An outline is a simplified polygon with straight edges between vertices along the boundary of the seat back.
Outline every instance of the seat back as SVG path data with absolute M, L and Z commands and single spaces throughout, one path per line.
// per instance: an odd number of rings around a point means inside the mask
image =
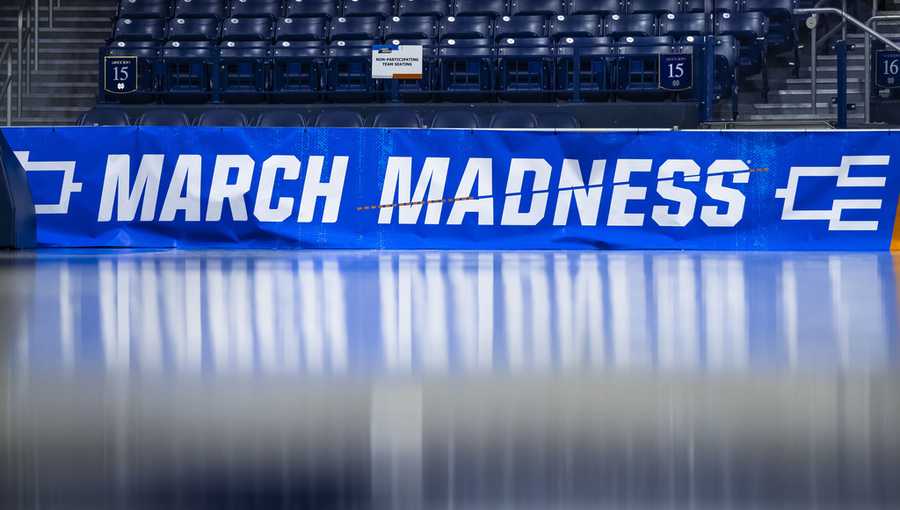
M 267 18 L 230 18 L 223 22 L 222 26 L 221 35 L 222 41 L 264 41 L 271 42 L 274 37 L 274 25 L 272 19 Z
M 458 17 L 463 16 L 481 15 L 496 18 L 503 16 L 507 14 L 506 4 L 506 0 L 455 0 L 454 15 Z
M 274 20 L 282 16 L 282 0 L 231 0 L 231 4 L 229 16 L 235 18 L 240 18 L 244 17 L 255 18 L 266 17 Z
M 182 127 L 191 125 L 189 119 L 184 112 L 175 110 L 148 110 L 141 115 L 138 125 L 143 126 L 165 126 Z
M 695 36 L 700 36 L 706 33 L 706 15 L 702 12 L 698 13 L 680 13 L 663 15 L 659 19 L 659 34 L 676 37 Z
M 356 16 L 352 17 L 342 17 L 332 20 L 330 32 L 330 37 L 332 41 L 340 40 L 344 41 L 355 40 L 372 40 L 381 38 L 381 33 L 380 18 L 373 16 Z
M 452 15 L 452 6 L 450 0 L 398 0 L 398 14 L 401 16 L 433 16 L 438 18 L 442 18 Z
M 446 18 L 441 22 L 440 31 L 440 36 L 442 40 L 455 39 L 455 40 L 466 39 L 487 39 L 491 37 L 492 30 L 491 19 L 486 16 L 466 16 L 464 17 L 450 17 Z
M 625 13 L 624 8 L 621 4 L 620 0 L 569 0 L 568 15 L 581 14 L 598 14 L 606 16 L 619 13 Z
M 740 5 L 740 0 L 713 0 L 713 6 L 714 12 L 738 12 Z M 682 11 L 685 12 L 704 12 L 704 8 L 705 0 L 683 0 Z
M 534 114 L 528 111 L 512 110 L 495 113 L 491 118 L 489 127 L 496 129 L 532 129 L 537 127 L 537 120 Z
M 327 19 L 323 17 L 309 17 L 305 18 L 283 18 L 276 21 L 275 36 L 276 41 L 324 41 L 328 39 L 328 33 L 329 23 Z
M 761 12 L 766 14 L 770 17 L 779 18 L 790 18 L 793 10 L 798 7 L 798 0 L 743 0 L 743 12 Z
M 86 112 L 78 119 L 78 126 L 130 126 L 129 116 L 124 111 L 107 109 L 93 109 Z
M 764 12 L 754 11 L 755 12 L 732 13 L 724 12 L 717 15 L 716 20 L 717 32 L 722 35 L 733 35 L 738 39 L 742 41 L 747 40 L 754 40 L 765 37 L 768 32 L 768 17 Z
M 424 39 L 431 40 L 436 39 L 438 28 L 437 20 L 435 17 L 426 15 L 411 15 L 407 16 L 394 17 L 387 21 L 384 28 L 384 40 L 401 39 Z
M 393 0 L 343 0 L 343 10 L 342 15 L 346 17 L 355 16 L 375 16 L 381 19 L 387 19 L 395 16 Z
M 153 41 L 160 42 L 165 39 L 164 21 L 160 19 L 142 19 L 120 18 L 116 23 L 114 30 L 114 40 L 119 41 Z
M 478 118 L 474 112 L 466 110 L 443 110 L 435 113 L 432 122 L 431 127 L 436 128 L 476 129 L 480 127 L 480 123 Z
M 217 20 L 212 18 L 174 18 L 168 22 L 167 31 L 169 41 L 217 41 L 219 37 L 219 24 Z
M 210 18 L 221 19 L 226 16 L 225 0 L 175 0 L 174 18 Z
M 117 16 L 120 18 L 128 18 L 132 19 L 145 18 L 167 19 L 171 13 L 170 4 L 169 0 L 121 0 L 118 7 Z
M 523 15 L 541 15 L 546 17 L 560 15 L 565 12 L 565 0 L 511 0 L 510 5 L 510 15 L 514 16 Z
M 547 31 L 547 18 L 541 15 L 523 15 L 511 17 L 509 16 L 504 16 L 497 20 L 494 26 L 494 36 L 495 40 L 499 40 L 507 38 L 542 37 L 546 35 Z
M 558 40 L 565 37 L 589 37 L 600 36 L 603 31 L 603 20 L 601 16 L 597 14 L 577 14 L 568 16 L 560 15 L 550 19 L 549 33 L 551 37 Z
M 613 15 L 606 19 L 605 26 L 605 35 L 615 38 L 620 38 L 628 36 L 639 37 L 656 35 L 656 18 L 653 14 L 647 13 L 639 13 L 621 16 L 619 15 Z
M 340 110 L 323 110 L 318 115 L 315 121 L 315 127 L 350 128 L 364 127 L 363 119 L 360 114 L 354 111 Z
M 419 128 L 423 127 L 422 119 L 417 113 L 406 109 L 394 110 L 384 111 L 377 113 L 372 122 L 372 127 L 385 128 Z
M 679 12 L 679 0 L 626 0 L 626 12 L 631 13 L 651 13 L 657 15 L 668 13 L 674 13 Z
M 248 123 L 247 118 L 242 112 L 235 110 L 217 108 L 205 111 L 200 115 L 195 124 L 200 127 L 245 127 Z
M 255 125 L 258 127 L 275 127 L 296 128 L 305 127 L 306 123 L 304 118 L 300 113 L 293 111 L 280 110 L 268 110 L 260 113 L 256 120 Z
M 285 6 L 284 15 L 287 17 L 324 17 L 330 20 L 339 16 L 338 3 L 336 0 L 285 0 Z

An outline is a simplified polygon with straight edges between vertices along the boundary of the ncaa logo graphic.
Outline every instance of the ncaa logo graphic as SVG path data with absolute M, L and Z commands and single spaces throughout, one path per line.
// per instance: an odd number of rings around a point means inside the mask
M 878 165 L 889 165 L 890 155 L 871 155 L 869 156 L 845 156 L 841 158 L 841 164 L 836 167 L 791 167 L 786 187 L 775 190 L 775 197 L 784 200 L 781 220 L 828 220 L 828 231 L 874 231 L 878 229 L 878 220 L 841 220 L 842 213 L 846 210 L 879 210 L 882 206 L 882 199 L 837 199 L 833 200 L 831 209 L 821 210 L 795 210 L 796 196 L 801 177 L 837 177 L 836 188 L 861 187 L 884 188 L 886 184 L 886 177 L 853 177 L 849 175 L 851 166 Z

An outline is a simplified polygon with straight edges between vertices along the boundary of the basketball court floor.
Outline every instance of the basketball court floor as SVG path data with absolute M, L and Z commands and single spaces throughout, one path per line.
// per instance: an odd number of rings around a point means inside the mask
M 565 252 L 391 252 L 48 250 L 0 254 L 0 453 L 0 508 L 897 508 L 900 504 L 900 262 L 887 253 Z

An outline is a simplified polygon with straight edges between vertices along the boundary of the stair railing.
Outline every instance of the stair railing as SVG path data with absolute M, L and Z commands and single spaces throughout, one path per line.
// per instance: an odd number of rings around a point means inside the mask
M 818 8 L 802 8 L 794 9 L 794 14 L 807 14 L 811 15 L 807 22 L 810 30 L 811 61 L 810 66 L 811 74 L 810 87 L 811 111 L 814 116 L 817 112 L 817 64 L 816 25 L 819 14 L 831 14 L 840 16 L 846 21 L 858 27 L 867 35 L 866 40 L 873 37 L 879 40 L 895 50 L 900 51 L 900 47 L 864 23 L 849 14 L 845 10 L 829 7 L 820 7 Z M 843 75 L 844 79 L 843 87 L 846 91 L 846 58 L 836 62 L 839 76 Z M 870 65 L 869 57 L 867 53 L 864 67 L 868 76 Z M 839 105 L 839 110 L 843 109 L 844 116 L 846 113 L 846 105 Z M 864 108 L 869 111 L 869 105 L 867 101 Z M 838 89 L 842 86 L 839 78 Z M 842 66 L 845 72 L 840 72 Z
M 6 72 L 0 85 L 0 101 L 5 101 L 6 117 L 6 126 L 12 126 L 12 84 L 14 80 L 13 67 L 13 48 L 11 43 L 6 42 L 0 50 L 0 68 L 5 62 Z
M 869 37 L 866 37 L 864 42 L 865 54 L 864 60 L 865 62 L 865 79 L 864 83 L 865 87 L 864 96 L 864 119 L 867 124 L 871 121 L 871 111 L 872 73 L 870 68 L 871 60 L 871 41 Z M 900 13 L 887 13 L 873 16 L 866 21 L 866 25 L 877 31 L 877 25 L 879 21 L 900 20 Z

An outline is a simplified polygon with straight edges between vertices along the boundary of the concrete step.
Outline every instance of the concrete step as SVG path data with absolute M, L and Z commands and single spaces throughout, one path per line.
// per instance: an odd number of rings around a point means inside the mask
M 798 102 L 796 103 L 754 103 L 753 106 L 755 110 L 762 110 L 767 113 L 790 112 L 802 113 L 811 110 L 811 102 Z M 817 101 L 816 103 L 818 112 L 826 112 L 837 111 L 837 107 L 829 102 L 821 102 Z
M 807 88 L 802 88 L 800 89 L 784 89 L 771 91 L 769 95 L 798 97 L 809 96 L 812 92 Z M 821 89 L 817 88 L 817 95 L 836 95 L 837 91 L 836 88 L 827 88 Z M 848 87 L 847 91 L 847 95 L 862 95 L 864 92 L 862 88 L 858 87 Z
M 790 86 L 805 86 L 808 88 L 811 83 L 811 78 L 807 77 L 808 78 L 788 78 L 785 83 Z M 817 77 L 816 83 L 820 85 L 825 84 L 836 85 L 837 81 L 837 77 Z M 861 77 L 847 77 L 847 86 L 855 84 L 859 85 L 864 83 L 864 78 L 860 76 Z
M 746 120 L 762 121 L 785 122 L 810 121 L 834 121 L 836 118 L 836 114 L 786 114 L 782 115 L 776 114 L 749 114 Z M 848 119 L 857 120 L 864 120 L 864 114 L 855 112 L 848 114 Z
M 817 55 L 817 62 L 836 62 L 837 58 L 836 55 L 823 55 L 819 54 L 821 55 Z M 848 62 L 864 62 L 864 54 L 858 54 L 852 53 L 847 55 Z
M 818 72 L 837 72 L 837 65 L 820 65 L 816 67 Z M 848 73 L 855 72 L 864 72 L 865 70 L 864 65 L 860 64 L 859 65 L 849 64 L 847 68 Z M 805 69 L 812 70 L 808 65 Z

